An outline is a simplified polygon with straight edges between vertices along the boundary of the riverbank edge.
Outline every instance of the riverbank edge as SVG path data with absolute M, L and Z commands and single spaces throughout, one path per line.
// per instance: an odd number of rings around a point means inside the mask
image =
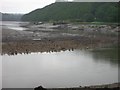
M 99 85 L 95 85 L 85 86 L 74 87 L 60 88 L 45 88 L 41 86 L 35 87 L 37 88 L 2 88 L 2 90 L 119 90 L 120 88 L 120 82 L 116 83 L 108 84 Z
M 113 46 L 118 44 L 116 43 L 112 43 L 116 41 L 115 40 L 103 39 L 105 40 L 101 39 L 88 38 L 86 37 L 76 36 L 74 37 L 69 37 L 53 38 L 45 38 L 41 40 L 37 40 L 19 41 L 3 42 L 2 43 L 2 53 L 1 53 L 2 55 L 6 54 L 11 55 L 23 54 L 27 54 L 39 52 L 44 53 L 42 52 L 47 52 L 49 53 L 54 52 L 67 51 L 65 50 L 73 51 L 75 49 L 86 50 L 99 48 L 110 47 L 111 45 Z

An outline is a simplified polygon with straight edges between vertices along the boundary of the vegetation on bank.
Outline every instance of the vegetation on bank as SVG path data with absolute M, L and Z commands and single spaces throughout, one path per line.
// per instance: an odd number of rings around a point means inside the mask
M 119 2 L 56 2 L 54 3 L 49 5 L 43 8 L 39 9 L 37 9 L 27 14 L 23 15 L 22 20 L 25 21 L 64 21 L 81 22 L 116 22 L 120 21 L 119 17 L 118 19 L 119 13 L 119 6 L 120 8 Z

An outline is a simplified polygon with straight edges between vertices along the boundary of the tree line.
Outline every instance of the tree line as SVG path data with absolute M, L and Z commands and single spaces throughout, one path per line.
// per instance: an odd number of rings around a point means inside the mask
M 0 17 L 0 21 L 20 21 L 22 16 L 24 15 L 22 14 L 12 14 L 4 13 L 0 13 L 1 19 Z

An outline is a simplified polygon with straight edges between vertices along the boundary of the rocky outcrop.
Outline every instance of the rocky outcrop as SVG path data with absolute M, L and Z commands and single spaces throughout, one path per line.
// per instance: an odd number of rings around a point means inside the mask
M 39 87 L 34 88 L 34 90 L 48 90 L 46 89 L 41 86 L 37 86 Z

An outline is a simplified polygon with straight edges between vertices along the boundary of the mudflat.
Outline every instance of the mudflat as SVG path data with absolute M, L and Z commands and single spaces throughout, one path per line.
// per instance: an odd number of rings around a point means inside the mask
M 46 24 L 34 25 L 35 24 L 22 25 L 22 27 L 26 27 L 28 29 L 21 31 L 23 30 L 13 30 L 3 26 L 2 29 L 2 54 L 7 54 L 12 55 L 20 53 L 20 54 L 24 53 L 39 52 L 57 52 L 63 50 L 63 51 L 67 50 L 82 49 L 90 49 L 102 47 L 107 47 L 112 45 L 116 45 L 119 43 L 118 38 L 119 29 L 120 27 L 117 25 L 100 25 L 82 24 L 64 24 L 54 25 L 50 23 L 44 23 Z

